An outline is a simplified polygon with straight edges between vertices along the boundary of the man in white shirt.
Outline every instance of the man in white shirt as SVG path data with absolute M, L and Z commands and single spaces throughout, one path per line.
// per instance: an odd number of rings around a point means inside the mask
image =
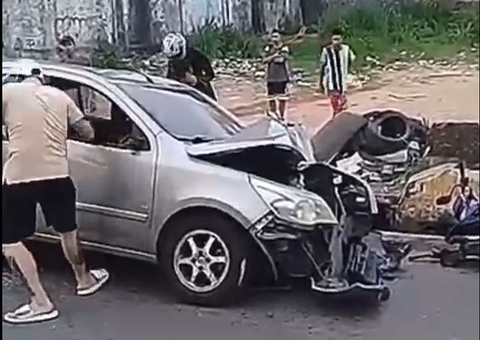
M 320 88 L 321 92 L 325 93 L 329 96 L 334 116 L 346 109 L 347 101 L 346 95 L 347 87 L 347 79 L 350 66 L 355 59 L 355 55 L 350 47 L 346 44 L 342 43 L 342 33 L 340 29 L 332 29 L 331 43 L 323 48 L 320 58 Z
M 83 136 L 90 139 L 94 137 L 93 129 L 70 97 L 64 92 L 54 87 L 43 85 L 43 77 L 40 67 L 35 64 L 29 64 L 11 73 L 23 75 L 26 79 L 19 83 L 9 83 L 2 86 L 2 116 L 8 140 L 8 156 L 3 168 L 2 199 L 2 249 L 5 256 L 16 263 L 32 294 L 31 302 L 20 307 L 4 316 L 6 322 L 17 324 L 45 321 L 57 318 L 59 313 L 45 291 L 39 279 L 38 272 L 34 258 L 22 242 L 26 239 L 34 235 L 36 224 L 36 206 L 40 205 L 47 224 L 60 234 L 63 251 L 74 271 L 77 282 L 77 295 L 82 296 L 93 294 L 108 281 L 109 273 L 103 269 L 88 271 L 79 244 L 76 219 L 76 188 L 69 175 L 69 166 L 67 156 L 67 131 L 69 126 L 73 127 Z

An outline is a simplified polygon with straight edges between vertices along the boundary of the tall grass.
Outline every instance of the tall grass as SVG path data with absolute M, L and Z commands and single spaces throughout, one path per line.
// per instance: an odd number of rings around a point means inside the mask
M 426 59 L 449 59 L 454 57 L 460 52 L 470 53 L 472 48 L 477 48 L 479 40 L 479 15 L 478 6 L 471 6 L 461 9 L 452 7 L 437 1 L 424 2 L 418 1 L 401 1 L 387 4 L 377 3 L 369 3 L 337 8 L 330 11 L 320 20 L 318 25 L 319 39 L 311 39 L 297 49 L 296 54 L 297 62 L 307 67 L 317 61 L 319 46 L 328 41 L 329 33 L 335 27 L 341 28 L 344 32 L 344 40 L 352 46 L 359 58 L 358 66 L 362 67 L 368 64 L 377 63 L 389 63 L 395 61 L 409 60 L 421 58 Z
M 370 55 L 374 57 L 388 56 L 396 58 L 395 53 L 405 51 L 404 55 L 427 53 L 427 57 L 437 57 L 439 52 L 467 49 L 479 43 L 479 25 L 478 6 L 473 6 L 467 10 L 463 9 L 453 9 L 439 2 L 413 2 L 399 2 L 387 5 L 375 4 L 370 4 L 340 9 L 330 12 L 320 23 L 319 32 L 328 32 L 334 27 L 340 27 L 345 33 L 345 37 L 356 49 L 360 56 Z
M 317 34 L 308 38 L 301 44 L 292 47 L 295 62 L 300 66 L 308 68 L 317 63 L 320 46 L 328 40 L 331 29 L 337 26 L 344 31 L 344 40 L 352 46 L 358 57 L 357 67 L 374 62 L 388 63 L 399 60 L 422 58 L 428 59 L 451 58 L 463 51 L 471 54 L 471 48 L 478 48 L 479 36 L 479 7 L 473 4 L 467 8 L 455 8 L 440 0 L 417 1 L 413 0 L 402 0 L 386 3 L 377 1 L 337 7 L 329 11 L 319 20 L 319 24 L 314 29 Z M 210 56 L 218 58 L 235 57 L 245 58 L 259 56 L 262 40 L 250 34 L 242 33 L 230 27 L 221 27 L 210 22 L 198 28 L 192 37 L 195 43 Z
M 217 24 L 213 21 L 207 21 L 203 26 L 197 27 L 193 34 L 188 39 L 209 56 L 215 58 L 228 58 L 232 57 L 243 58 L 250 58 L 257 57 L 261 49 L 261 45 L 258 38 L 251 34 L 245 33 L 235 29 L 233 26 L 222 26 Z

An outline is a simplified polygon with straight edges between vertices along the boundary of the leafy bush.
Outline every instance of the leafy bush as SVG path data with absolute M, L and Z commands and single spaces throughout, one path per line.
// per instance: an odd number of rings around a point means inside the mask
M 92 51 L 91 55 L 91 59 L 93 64 L 93 66 L 101 68 L 110 68 L 112 69 L 119 68 L 122 66 L 120 62 L 121 58 L 121 52 L 118 47 L 112 44 L 104 42 L 99 42 Z
M 367 55 L 387 62 L 401 59 L 410 58 L 414 55 L 433 58 L 456 53 L 467 50 L 478 45 L 479 37 L 479 17 L 478 6 L 460 9 L 438 1 L 410 1 L 406 0 L 393 3 L 370 3 L 338 8 L 331 11 L 319 22 L 319 28 L 320 36 L 326 39 L 332 28 L 339 27 L 344 31 L 346 41 L 353 46 L 359 56 L 364 60 Z
M 258 37 L 252 34 L 242 32 L 236 29 L 232 26 L 221 26 L 215 23 L 216 22 L 212 20 L 206 22 L 203 26 L 197 27 L 194 33 L 189 38 L 195 45 L 209 56 L 213 58 L 227 58 L 231 57 L 246 58 L 258 57 L 261 44 Z

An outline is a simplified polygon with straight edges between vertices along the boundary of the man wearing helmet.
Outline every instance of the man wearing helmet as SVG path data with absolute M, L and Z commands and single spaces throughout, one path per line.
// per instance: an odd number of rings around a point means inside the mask
M 33 62 L 25 62 L 9 72 L 22 82 L 8 83 L 2 86 L 2 119 L 6 129 L 6 136 L 9 142 L 7 159 L 4 163 L 2 185 L 2 248 L 4 256 L 16 264 L 24 278 L 32 294 L 31 302 L 23 305 L 14 311 L 5 314 L 4 320 L 10 323 L 19 324 L 51 320 L 57 318 L 59 314 L 40 282 L 36 263 L 32 255 L 22 242 L 26 239 L 34 235 L 36 224 L 36 213 L 37 203 L 41 207 L 46 223 L 59 233 L 64 254 L 72 266 L 77 282 L 76 295 L 83 296 L 93 294 L 105 284 L 109 278 L 109 273 L 105 269 L 87 270 L 78 239 L 76 217 L 76 189 L 70 177 L 67 155 L 67 131 L 70 126 L 86 139 L 93 139 L 94 132 L 88 121 L 70 97 L 64 92 L 54 87 L 44 85 L 44 80 L 41 68 Z
M 167 78 L 176 80 L 187 84 L 195 88 L 215 100 L 216 96 L 211 83 L 215 75 L 208 57 L 196 48 L 188 46 L 187 42 L 184 36 L 178 33 L 170 33 L 163 39 L 163 52 L 168 59 L 168 65 Z

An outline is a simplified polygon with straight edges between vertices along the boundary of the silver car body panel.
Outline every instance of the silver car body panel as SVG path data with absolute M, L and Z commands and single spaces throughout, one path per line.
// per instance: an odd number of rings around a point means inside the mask
M 86 245 L 108 252 L 151 260 L 157 253 L 157 238 L 162 228 L 173 215 L 186 208 L 199 207 L 219 210 L 230 216 L 246 229 L 268 212 L 268 208 L 250 185 L 247 174 L 227 168 L 218 166 L 189 157 L 186 151 L 186 144 L 177 140 L 162 130 L 158 124 L 137 104 L 109 79 L 92 69 L 62 64 L 56 65 L 42 63 L 43 75 L 65 79 L 83 84 L 99 92 L 118 105 L 143 132 L 147 136 L 150 147 L 149 151 L 134 151 L 73 141 L 68 141 L 68 153 L 71 175 L 77 187 L 78 201 L 77 205 L 80 235 Z M 47 228 L 39 213 L 38 237 L 52 239 L 53 231 Z M 2 74 L 8 74 L 17 61 L 4 61 L 2 65 Z M 2 148 L 2 158 L 4 163 L 8 150 L 8 143 L 4 141 Z M 129 71 L 119 71 L 119 78 L 123 78 Z

